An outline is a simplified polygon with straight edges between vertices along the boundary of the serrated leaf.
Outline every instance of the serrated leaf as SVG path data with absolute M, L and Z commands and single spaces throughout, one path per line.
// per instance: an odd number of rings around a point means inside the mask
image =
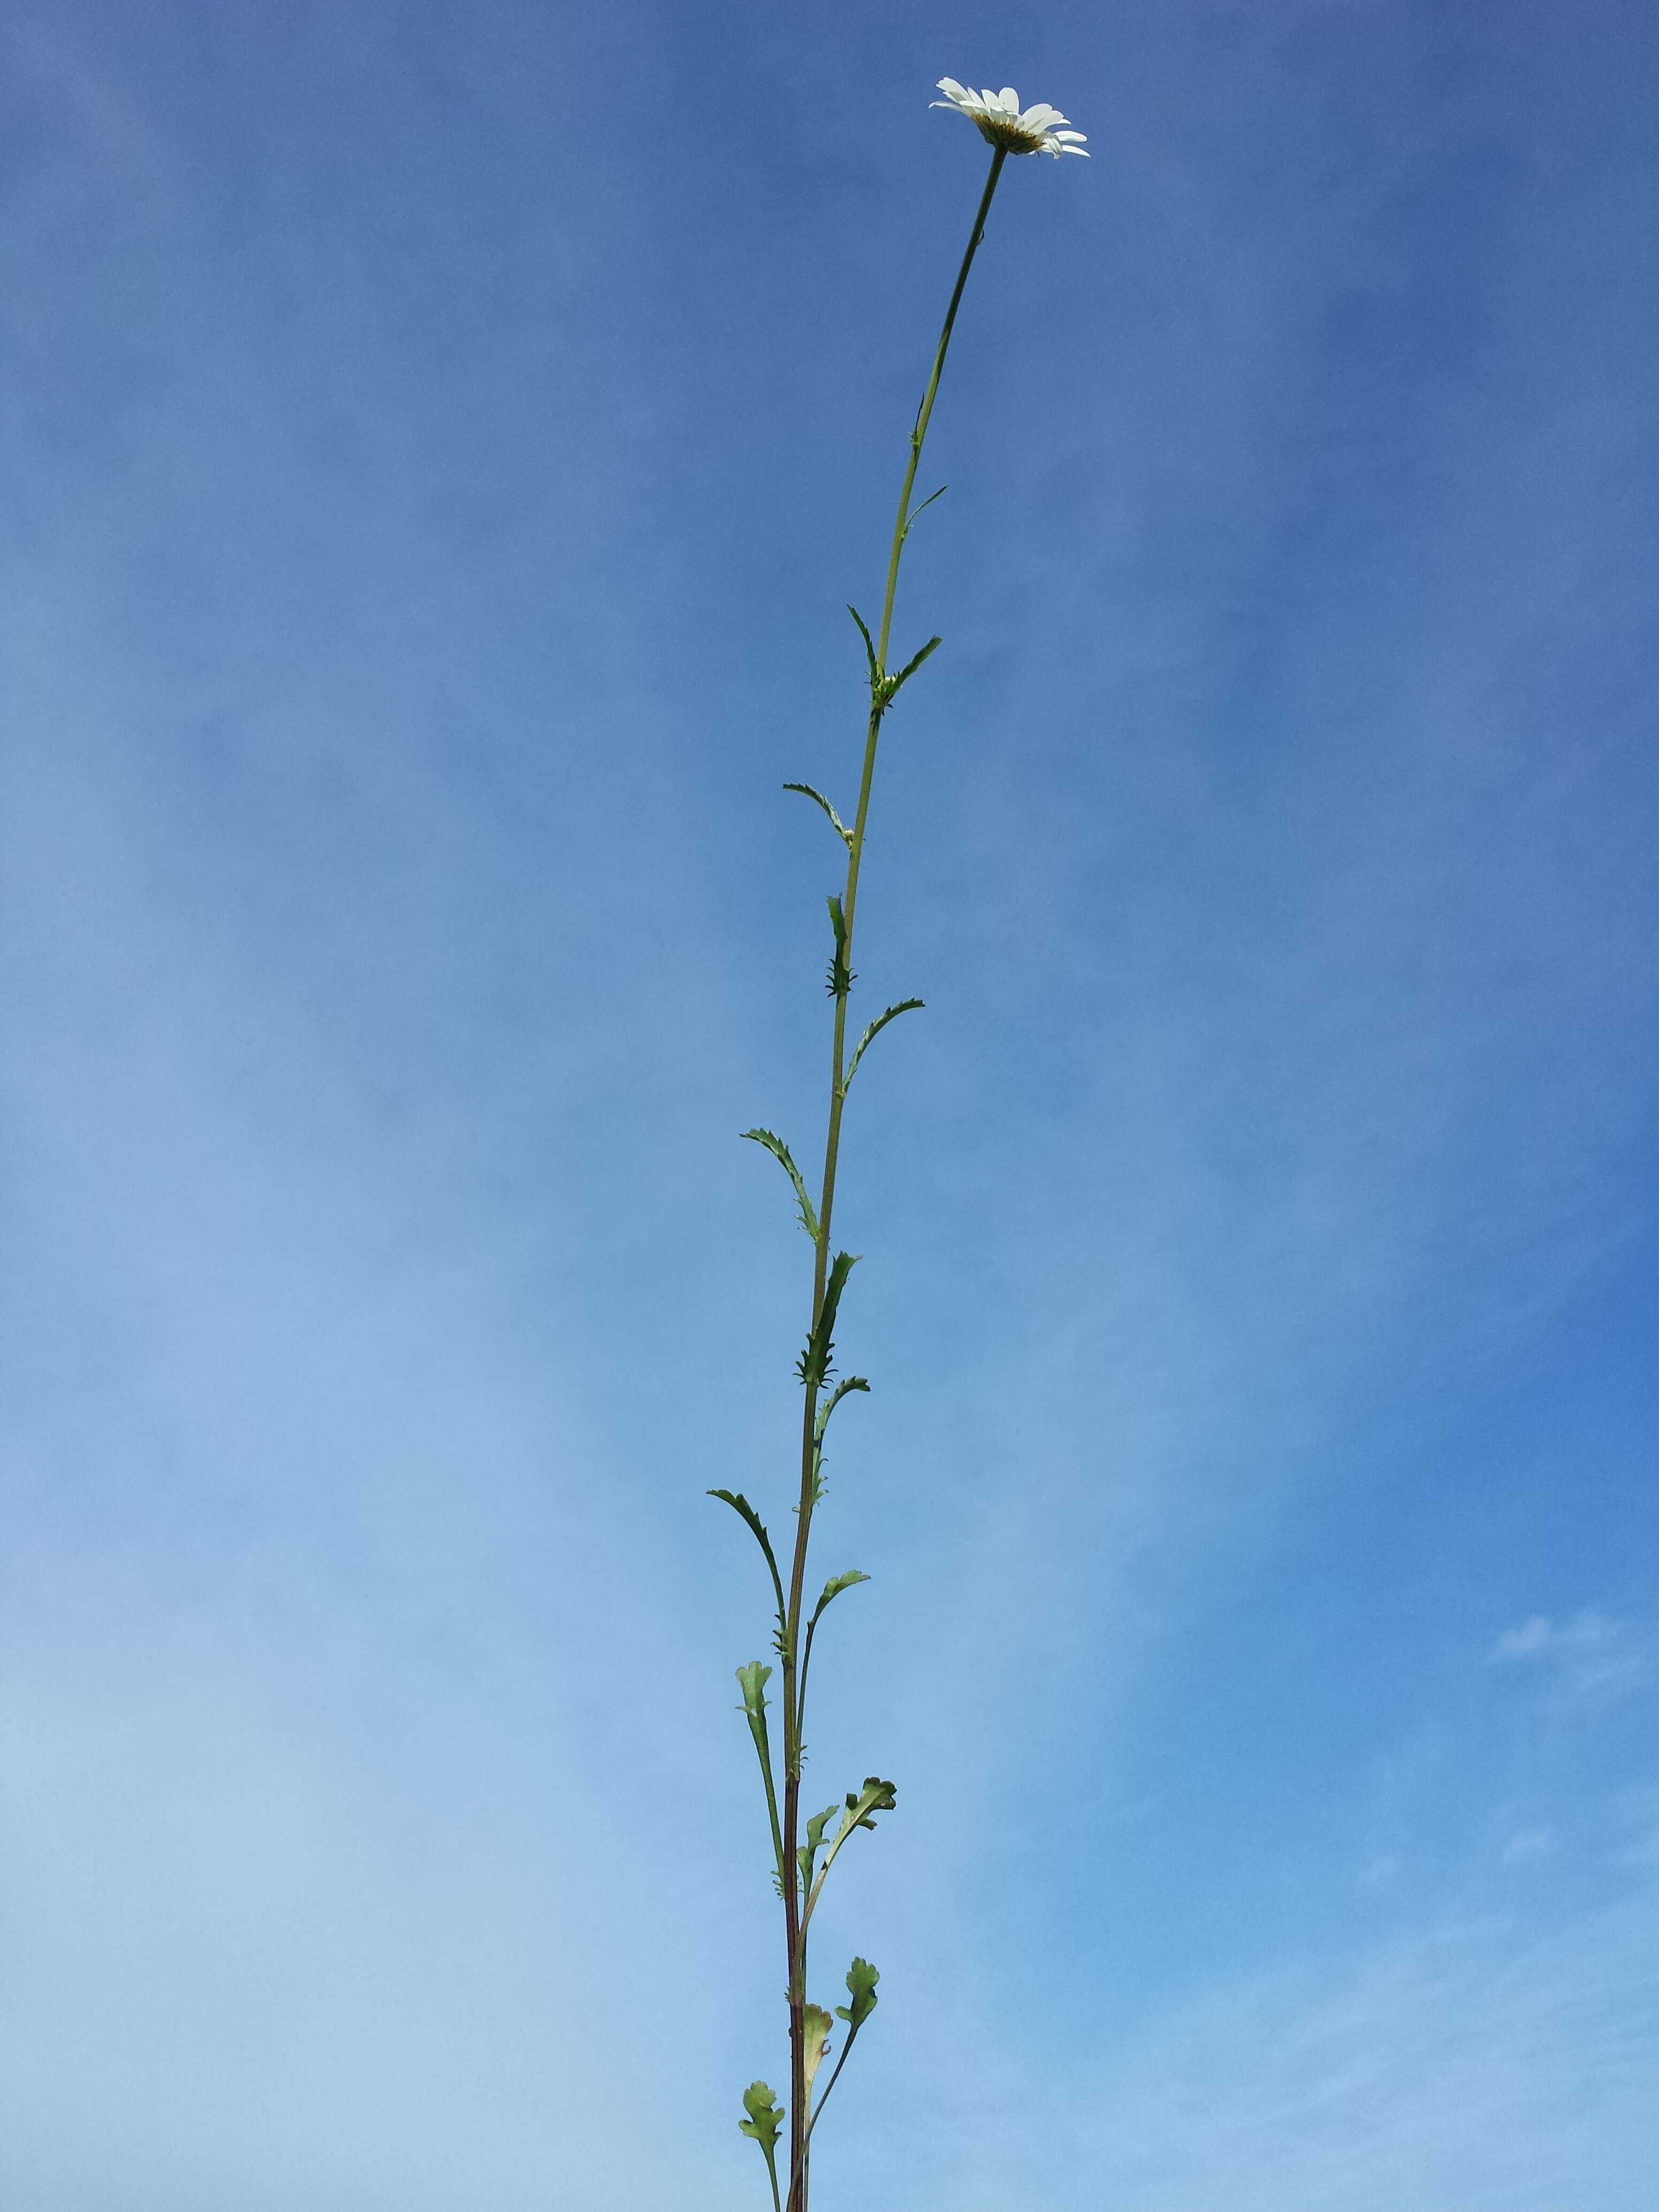
M 849 2042 L 878 2003 L 875 1985 L 879 1978 L 878 1970 L 861 1958 L 854 1958 L 846 1977 L 846 1984 L 851 1996 L 851 2005 L 836 2008 L 839 2017 L 849 2023 Z
M 828 2048 L 829 2038 L 833 2030 L 834 2021 L 831 2014 L 822 2007 L 809 2002 L 804 2008 L 805 2087 L 809 2100 L 817 2073 Z
M 839 998 L 847 996 L 855 978 L 848 961 L 848 933 L 840 896 L 828 895 L 826 902 L 834 933 L 835 950 L 828 971 L 827 987 L 831 996 Z
M 781 1574 L 767 1529 L 746 1497 L 720 1487 L 705 1493 L 729 1504 L 739 1515 L 756 1537 L 765 1559 L 773 1583 L 778 1621 L 775 1639 L 781 1657 L 785 1656 L 787 1611 Z
M 741 1133 L 743 1139 L 756 1142 L 771 1153 L 785 1168 L 795 1192 L 801 1224 L 815 1244 L 819 1237 L 817 1215 L 803 1177 L 784 1141 L 773 1132 L 758 1127 Z
M 756 2081 L 743 2093 L 742 2102 L 748 2117 L 738 2124 L 742 2133 L 761 2143 L 763 2149 L 775 2148 L 785 2116 L 770 2087 L 764 2081 Z
M 878 1777 L 866 1777 L 860 1790 L 847 1794 L 835 1835 L 831 1838 L 804 1908 L 801 1923 L 803 1929 L 810 1919 L 831 1866 L 848 1840 L 858 1828 L 874 1828 L 873 1814 L 896 1808 L 896 1785 Z
M 848 604 L 848 611 L 859 629 L 866 653 L 872 702 L 878 698 L 883 679 L 872 634 L 858 610 Z
M 768 1532 L 754 1508 L 742 1493 L 734 1493 L 723 1488 L 714 1488 L 706 1493 L 732 1506 L 754 1534 L 775 1577 L 777 1572 L 776 1562 Z
M 771 1758 L 764 1687 L 774 1669 L 757 1660 L 734 1670 L 743 1695 L 744 1708 L 763 1775 L 773 1849 L 773 1876 L 781 1896 L 784 1893 L 786 1858 L 778 1812 L 775 1785 Z
M 775 1830 L 776 1826 L 775 1809 L 764 1686 L 774 1670 L 763 1662 L 757 1661 L 735 1669 L 743 1698 L 744 1712 L 763 1771 L 769 1803 L 772 1808 Z
M 809 1620 L 809 1632 L 830 1602 L 846 1589 L 872 1578 L 862 1571 L 848 1571 L 827 1582 Z
M 905 1012 L 923 1009 L 925 1002 L 919 999 L 909 999 L 890 1006 L 866 1028 L 852 1054 L 841 1085 L 842 1096 L 845 1097 L 863 1054 L 876 1035 L 891 1021 Z
M 841 1809 L 839 1805 L 832 1804 L 819 1814 L 809 1816 L 806 1825 L 808 1850 L 814 1852 L 821 1846 L 824 1832 L 831 1820 L 835 1819 Z
M 854 1392 L 869 1394 L 870 1385 L 866 1378 L 854 1375 L 842 1379 L 818 1412 L 815 1422 L 815 1442 L 821 1444 L 831 1414 L 845 1395 Z
M 797 1857 L 803 1892 L 810 1890 L 813 1877 L 817 1854 L 823 1844 L 824 1831 L 842 1808 L 838 1805 L 832 1805 L 817 1814 L 810 1816 L 806 1823 L 806 1843 L 797 1847 Z
M 878 1812 L 887 1812 L 896 1808 L 896 1786 L 891 1783 L 875 1777 L 866 1777 L 860 1791 L 848 1793 L 845 1801 L 845 1813 L 850 1816 L 846 1824 L 848 1830 L 856 1827 L 874 1828 L 873 1814 Z
M 823 810 L 836 831 L 850 849 L 854 841 L 854 833 L 846 827 L 831 802 L 814 787 L 804 783 L 793 781 L 783 784 L 784 790 L 805 794 L 813 799 Z
M 896 674 L 884 679 L 884 687 L 889 702 L 908 679 L 943 642 L 941 636 L 933 635 Z
M 769 2174 L 774 2212 L 782 2212 L 776 2164 L 777 2146 L 785 2116 L 768 2083 L 757 2080 L 744 2093 L 743 2102 L 748 2117 L 738 2124 L 741 2132 L 759 2142 Z
M 797 1366 L 798 1376 L 809 1387 L 820 1387 L 828 1376 L 833 1349 L 833 1332 L 840 1298 L 851 1268 L 860 1256 L 843 1252 L 837 1253 L 831 1263 L 818 1316 Z

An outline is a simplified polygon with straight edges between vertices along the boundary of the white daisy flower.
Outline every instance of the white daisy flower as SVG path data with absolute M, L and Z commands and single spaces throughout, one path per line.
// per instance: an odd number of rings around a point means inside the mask
M 1066 153 L 1088 157 L 1083 149 L 1086 135 L 1066 126 L 1068 119 L 1049 104 L 1039 102 L 1021 112 L 1018 93 L 1011 87 L 975 93 L 948 77 L 939 81 L 938 88 L 946 94 L 945 100 L 930 104 L 935 107 L 952 109 L 970 117 L 988 143 L 1014 155 L 1043 152 L 1057 157 Z

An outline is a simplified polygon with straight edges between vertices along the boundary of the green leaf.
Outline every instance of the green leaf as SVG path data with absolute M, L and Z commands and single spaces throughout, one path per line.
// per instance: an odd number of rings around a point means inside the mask
M 831 1820 L 835 1818 L 842 1808 L 839 1805 L 833 1804 L 819 1814 L 810 1816 L 807 1822 L 807 1850 L 814 1855 L 822 1844 L 824 1832 Z
M 743 2094 L 743 2103 L 749 2118 L 738 2123 L 740 2131 L 759 2142 L 769 2173 L 774 2212 L 782 2212 L 776 2165 L 776 2154 L 779 2138 L 785 2116 L 768 2083 L 757 2080 Z
M 841 1085 L 842 1095 L 844 1098 L 864 1053 L 877 1034 L 893 1019 L 905 1012 L 923 1009 L 925 1002 L 919 999 L 909 999 L 890 1006 L 866 1028 L 853 1053 Z
M 829 1824 L 842 1808 L 838 1805 L 831 1805 L 820 1814 L 810 1816 L 806 1823 L 806 1843 L 797 1847 L 797 1860 L 801 1876 L 803 1893 L 811 1889 L 817 1854 L 823 1844 L 824 1832 Z
M 921 514 L 943 495 L 949 486 L 942 485 L 936 491 L 910 511 L 904 524 L 903 533 L 907 539 L 911 526 Z
M 735 1670 L 744 1700 L 744 1708 L 765 1778 L 769 1801 L 773 1786 L 764 1686 L 774 1670 L 769 1665 L 757 1660 Z
M 937 635 L 927 642 L 900 671 L 889 675 L 879 663 L 875 644 L 866 624 L 856 609 L 848 606 L 864 641 L 867 659 L 872 710 L 877 716 L 884 714 L 902 686 L 943 641 Z M 915 509 L 903 527 L 907 535 L 909 525 L 921 508 Z
M 780 1656 L 783 1656 L 783 1642 L 787 1617 L 784 1594 L 780 1571 L 768 1531 L 753 1507 L 743 1494 L 718 1487 L 705 1493 L 728 1504 L 738 1513 L 757 1538 L 767 1563 L 773 1583 L 779 1624 L 777 1638 Z
M 744 1140 L 756 1141 L 779 1160 L 789 1176 L 796 1195 L 801 1224 L 815 1244 L 819 1234 L 816 1212 L 804 1180 L 786 1144 L 775 1133 L 758 1127 L 741 1133 Z
M 786 782 L 782 787 L 785 790 L 801 793 L 813 799 L 822 808 L 835 829 L 850 849 L 854 841 L 854 833 L 846 827 L 831 802 L 813 787 L 799 782 Z
M 878 660 L 874 642 L 868 627 L 857 610 L 849 604 L 848 608 L 862 637 L 866 653 L 872 703 L 878 702 L 883 681 L 883 676 Z
M 892 1783 L 873 1777 L 866 1777 L 860 1791 L 848 1794 L 845 1802 L 845 1813 L 852 1817 L 844 1823 L 847 1832 L 856 1827 L 874 1828 L 873 1814 L 896 1809 L 896 1787 Z
M 836 2008 L 839 2017 L 849 2023 L 849 2042 L 878 2003 L 875 1985 L 879 1978 L 878 1970 L 861 1958 L 854 1958 L 845 1979 L 852 2001 L 850 2006 Z
M 830 1602 L 846 1589 L 872 1578 L 861 1571 L 848 1571 L 827 1582 L 809 1620 L 809 1632 Z
M 828 2041 L 834 2027 L 832 2014 L 821 2007 L 810 2002 L 804 2008 L 805 2047 L 805 2089 L 810 2100 L 816 2075 L 828 2047 Z
M 888 703 L 908 679 L 943 642 L 941 636 L 933 635 L 896 674 L 884 678 L 882 688 L 885 695 L 884 703 Z
M 866 1378 L 854 1375 L 844 1378 L 837 1383 L 833 1392 L 820 1408 L 815 1419 L 815 1442 L 821 1444 L 831 1414 L 845 1395 L 854 1392 L 870 1393 L 870 1385 Z
M 734 1670 L 743 1695 L 744 1708 L 762 1771 L 772 1838 L 774 1879 L 781 1896 L 784 1894 L 786 1858 L 778 1814 L 775 1778 L 772 1765 L 764 1687 L 774 1669 L 757 1660 Z
M 835 943 L 835 952 L 828 970 L 827 987 L 832 997 L 842 998 L 847 996 L 855 977 L 848 964 L 848 933 L 841 897 L 829 894 L 826 902 L 831 921 Z
M 803 1910 L 801 1923 L 803 1929 L 810 1920 L 829 1872 L 842 1848 L 858 1828 L 874 1828 L 874 1814 L 895 1809 L 896 1785 L 876 1777 L 866 1777 L 860 1791 L 848 1793 L 835 1835 L 830 1840 Z
M 770 2087 L 763 2081 L 756 2081 L 743 2094 L 742 2102 L 748 2117 L 738 2124 L 742 2133 L 761 2143 L 763 2149 L 775 2148 L 785 2116 Z
M 797 1366 L 798 1376 L 810 1388 L 820 1387 L 828 1376 L 833 1350 L 833 1332 L 840 1298 L 851 1268 L 860 1257 L 843 1251 L 836 1255 L 830 1270 L 818 1316 Z
M 738 1668 L 735 1672 L 744 1698 L 744 1708 L 752 1721 L 757 1717 L 763 1721 L 766 1707 L 764 1686 L 774 1670 L 763 1662 L 757 1661 Z
M 755 1534 L 775 1580 L 781 1580 L 769 1534 L 756 1510 L 742 1493 L 733 1493 L 723 1488 L 715 1488 L 705 1493 L 731 1505 Z

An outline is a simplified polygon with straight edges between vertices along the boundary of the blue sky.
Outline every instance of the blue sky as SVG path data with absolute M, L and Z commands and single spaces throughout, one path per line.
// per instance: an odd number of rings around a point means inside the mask
M 900 1784 L 824 1910 L 824 1985 L 855 1949 L 884 1972 L 816 2169 L 825 2199 L 883 2212 L 1632 2212 L 1659 2154 L 1654 97 L 1650 12 L 1608 1 L 1138 0 L 1113 9 L 18 0 L 5 33 L 4 1547 L 0 1547 L 0 2182 L 9 2212 L 688 2212 L 764 2202 L 737 2094 L 758 2072 L 779 2080 L 780 1977 L 750 1756 L 731 1668 L 764 1647 L 763 1593 L 740 1529 L 702 1495 L 728 1482 L 786 1523 L 805 1243 L 780 1176 L 737 1133 L 757 1121 L 817 1141 L 825 1022 L 823 823 L 781 781 L 848 792 L 860 730 L 858 643 L 841 608 L 877 597 L 899 466 L 983 166 L 958 118 L 929 112 L 941 73 L 1065 106 L 1091 137 L 1091 162 L 1022 162 L 1007 174 L 927 452 L 949 494 L 917 526 L 896 635 L 945 646 L 889 724 L 867 870 L 859 963 L 867 1002 L 928 1001 L 872 1054 L 848 1140 L 841 1225 L 867 1258 L 854 1279 L 842 1355 L 876 1384 L 844 1414 L 820 1543 L 876 1578 L 843 1602 L 824 1658 L 812 1766 L 826 1798 L 866 1771 Z

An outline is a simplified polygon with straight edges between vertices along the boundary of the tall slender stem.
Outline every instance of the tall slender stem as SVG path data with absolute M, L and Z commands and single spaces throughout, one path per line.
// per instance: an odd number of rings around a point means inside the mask
M 804 1679 L 798 1695 L 797 1657 L 817 1462 L 817 1384 L 809 1380 L 805 1394 L 798 1518 L 781 1659 L 785 1750 L 783 1867 L 791 2051 L 789 2212 L 807 2212 L 805 2075 L 805 1937 L 796 1872 L 804 1721 Z M 930 375 L 915 420 L 894 527 L 875 652 L 877 685 L 884 676 L 901 561 L 912 516 L 911 502 L 917 470 L 961 300 L 1006 157 L 1006 149 L 997 146 L 942 326 Z M 836 995 L 828 1122 L 814 1267 L 811 1325 L 815 1329 L 821 1316 L 829 1268 L 832 1218 L 845 1088 L 847 988 Z M 849 969 L 857 896 L 884 703 L 873 684 L 857 807 L 849 843 L 842 911 L 842 964 Z

